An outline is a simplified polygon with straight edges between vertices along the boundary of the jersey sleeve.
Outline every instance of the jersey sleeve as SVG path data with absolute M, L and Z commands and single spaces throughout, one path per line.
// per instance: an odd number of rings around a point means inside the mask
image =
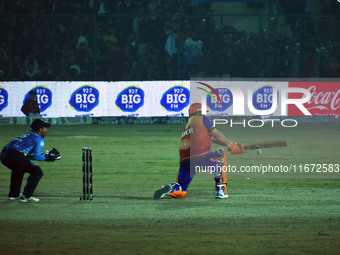
M 36 140 L 36 145 L 33 152 L 33 158 L 32 158 L 33 160 L 44 161 L 46 160 L 46 158 L 42 153 L 42 152 L 44 145 L 44 140 L 43 138 L 39 136 Z
M 208 131 L 212 130 L 214 127 L 212 122 L 205 116 L 203 116 L 203 123 L 205 127 L 206 127 Z

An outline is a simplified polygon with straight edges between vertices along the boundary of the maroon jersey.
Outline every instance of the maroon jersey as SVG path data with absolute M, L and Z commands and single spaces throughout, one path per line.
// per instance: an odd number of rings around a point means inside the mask
M 214 128 L 212 122 L 205 116 L 193 116 L 189 118 L 188 122 L 182 131 L 181 144 L 179 151 L 180 155 L 180 162 L 194 158 L 206 156 L 210 153 L 211 145 L 211 141 L 210 137 L 209 132 Z

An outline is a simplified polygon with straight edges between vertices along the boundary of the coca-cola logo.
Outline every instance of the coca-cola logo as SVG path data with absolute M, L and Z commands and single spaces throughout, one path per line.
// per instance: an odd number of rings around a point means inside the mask
M 313 109 L 326 110 L 330 110 L 335 111 L 339 109 L 340 109 L 340 88 L 336 91 L 316 91 L 317 87 L 316 86 L 312 86 L 307 89 L 310 91 L 311 95 L 311 99 L 307 104 L 312 106 L 310 107 L 305 107 L 309 110 Z

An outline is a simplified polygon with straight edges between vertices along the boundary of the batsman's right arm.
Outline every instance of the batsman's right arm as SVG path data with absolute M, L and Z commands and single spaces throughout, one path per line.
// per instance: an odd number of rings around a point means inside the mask
M 225 136 L 222 132 L 215 128 L 213 128 L 210 132 L 211 137 L 211 141 L 216 144 L 224 146 L 227 146 L 230 141 L 229 139 L 225 137 Z
M 241 143 L 235 142 L 230 141 L 229 139 L 225 137 L 223 133 L 215 128 L 210 132 L 211 136 L 211 141 L 214 143 L 219 144 L 217 145 L 227 146 L 229 151 L 232 153 L 230 154 L 241 154 L 245 152 L 248 152 Z

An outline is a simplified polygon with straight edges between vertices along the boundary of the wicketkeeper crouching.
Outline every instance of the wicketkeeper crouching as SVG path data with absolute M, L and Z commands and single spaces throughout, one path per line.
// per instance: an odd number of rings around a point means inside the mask
M 5 146 L 1 152 L 0 158 L 2 163 L 11 170 L 10 190 L 8 196 L 8 200 L 19 200 L 19 202 L 40 202 L 39 198 L 33 197 L 34 192 L 43 174 L 42 169 L 38 166 L 34 164 L 31 160 L 46 161 L 53 161 L 61 158 L 61 154 L 54 148 L 49 152 L 42 154 L 42 151 L 45 143 L 44 139 L 47 132 L 47 128 L 52 124 L 44 122 L 42 119 L 35 119 L 31 125 L 32 130 L 28 133 L 14 139 Z M 27 178 L 27 183 L 22 193 L 20 193 L 23 177 L 26 172 L 31 175 Z
M 227 189 L 227 172 L 220 170 L 226 169 L 227 163 L 226 153 L 224 148 L 219 148 L 216 152 L 211 151 L 211 142 L 227 147 L 231 154 L 240 154 L 248 152 L 241 143 L 231 141 L 223 135 L 223 133 L 216 129 L 211 121 L 207 117 L 202 115 L 202 105 L 199 103 L 194 103 L 189 108 L 189 119 L 182 132 L 181 143 L 179 151 L 180 157 L 180 166 L 176 182 L 164 186 L 154 193 L 154 199 L 158 199 L 167 197 L 182 198 L 188 195 L 186 191 L 195 174 L 195 167 L 197 166 L 205 168 L 211 167 L 218 170 L 214 174 L 216 197 L 220 199 L 224 198 L 228 198 Z

